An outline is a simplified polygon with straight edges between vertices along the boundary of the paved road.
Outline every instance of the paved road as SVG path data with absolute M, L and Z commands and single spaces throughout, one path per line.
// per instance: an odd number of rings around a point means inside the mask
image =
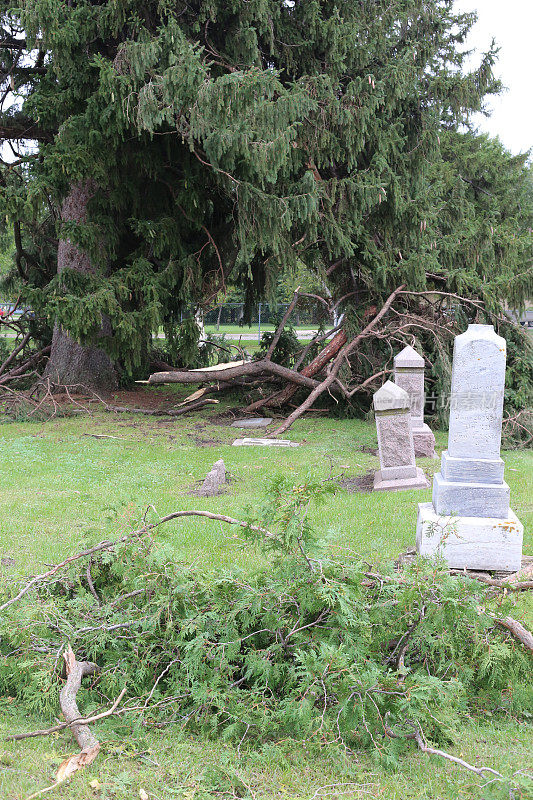
M 248 332 L 242 333 L 225 333 L 226 339 L 231 341 L 235 341 L 240 339 L 243 341 L 258 341 L 260 337 L 258 333 Z M 312 339 L 318 332 L 318 330 L 310 330 L 299 330 L 295 331 L 298 339 L 303 340 Z M 270 330 L 269 332 L 274 332 Z

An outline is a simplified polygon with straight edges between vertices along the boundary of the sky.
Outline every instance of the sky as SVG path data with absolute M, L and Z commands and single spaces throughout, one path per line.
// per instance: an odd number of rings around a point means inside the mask
M 515 154 L 526 151 L 533 147 L 533 0 L 456 0 L 455 9 L 461 11 L 477 11 L 478 21 L 471 32 L 467 44 L 468 49 L 475 49 L 479 52 L 472 56 L 472 66 L 479 64 L 480 53 L 487 50 L 493 37 L 501 49 L 494 71 L 508 89 L 499 96 L 490 99 L 487 105 L 493 112 L 489 119 L 477 114 L 475 121 L 481 131 L 500 138 L 505 147 Z

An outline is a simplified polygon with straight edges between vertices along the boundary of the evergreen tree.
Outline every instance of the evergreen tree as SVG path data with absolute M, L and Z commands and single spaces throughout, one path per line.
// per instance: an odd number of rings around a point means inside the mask
M 461 47 L 475 15 L 454 13 L 452 0 L 353 0 L 237 1 L 125 0 L 121 2 L 26 0 L 19 11 L 3 0 L 0 71 L 21 97 L 20 109 L 0 116 L 0 138 L 38 140 L 38 150 L 4 175 L 3 211 L 23 227 L 17 252 L 26 269 L 26 295 L 35 308 L 56 321 L 49 371 L 65 382 L 112 383 L 112 361 L 130 372 L 143 362 L 152 330 L 163 324 L 171 341 L 183 306 L 208 303 L 224 286 L 228 275 L 245 286 L 248 305 L 268 291 L 282 268 L 293 265 L 317 272 L 337 298 L 347 293 L 355 325 L 362 310 L 402 282 L 418 290 L 435 286 L 434 274 L 445 275 L 426 225 L 435 215 L 435 163 L 439 160 L 442 129 L 452 129 L 482 107 L 484 95 L 499 89 L 490 72 L 496 52 L 489 50 L 476 73 L 463 75 Z M 58 242 L 57 253 L 34 244 L 47 227 Z M 479 284 L 479 268 L 467 268 L 462 286 L 467 293 Z
M 533 287 L 533 187 L 531 167 L 527 164 L 528 154 L 512 156 L 498 140 L 470 132 L 460 133 L 452 129 L 442 133 L 441 152 L 442 158 L 435 167 L 436 185 L 435 211 L 426 229 L 436 251 L 435 266 L 451 292 L 474 295 L 483 301 L 488 310 L 496 312 L 501 309 L 502 299 L 512 308 L 520 308 Z

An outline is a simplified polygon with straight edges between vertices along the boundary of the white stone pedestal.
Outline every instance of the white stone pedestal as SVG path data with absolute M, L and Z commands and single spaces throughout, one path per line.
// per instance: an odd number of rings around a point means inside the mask
M 496 334 L 492 325 L 470 324 L 466 332 L 455 338 L 452 377 L 448 450 L 442 454 L 441 471 L 433 477 L 433 503 L 419 505 L 416 546 L 419 553 L 428 556 L 440 553 L 452 568 L 516 571 L 521 567 L 523 527 L 510 508 L 510 490 L 504 479 L 504 466 L 500 453 L 506 365 L 506 341 Z
M 445 517 L 436 513 L 432 503 L 418 503 L 416 549 L 420 555 L 433 557 L 438 554 L 442 556 L 451 568 L 460 569 L 495 570 L 514 572 L 520 570 L 522 553 L 523 526 L 510 508 L 504 519 L 484 517 Z
M 430 485 L 422 469 L 417 467 L 412 477 L 404 478 L 388 479 L 384 477 L 382 470 L 378 470 L 374 476 L 373 491 L 397 491 L 411 489 L 426 489 Z

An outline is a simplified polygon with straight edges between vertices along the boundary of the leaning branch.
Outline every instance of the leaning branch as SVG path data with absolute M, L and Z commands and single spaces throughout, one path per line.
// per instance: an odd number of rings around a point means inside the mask
M 405 285 L 401 285 L 390 295 L 380 311 L 356 337 L 342 347 L 336 356 L 331 369 L 325 380 L 320 383 L 308 396 L 302 404 L 290 414 L 286 420 L 274 431 L 269 435 L 273 437 L 277 436 L 283 433 L 306 411 L 313 405 L 317 398 L 331 386 L 336 379 L 344 360 L 359 344 L 361 340 L 365 338 L 385 315 L 398 295 L 403 291 Z
M 28 342 L 31 336 L 30 332 L 26 333 L 21 342 L 11 353 L 7 358 L 0 366 L 0 374 L 2 374 L 12 362 L 16 357 L 24 348 Z
M 293 297 L 280 322 L 269 347 L 265 357 L 266 360 L 270 360 L 279 341 L 282 332 L 291 314 L 299 299 L 299 292 L 300 286 L 295 291 Z

